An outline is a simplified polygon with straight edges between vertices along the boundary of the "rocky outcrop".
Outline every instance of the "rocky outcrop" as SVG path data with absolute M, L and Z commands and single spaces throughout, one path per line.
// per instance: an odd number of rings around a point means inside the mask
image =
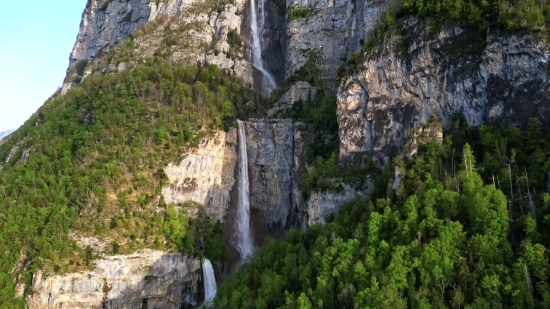
M 228 132 L 219 131 L 210 137 L 203 138 L 197 148 L 192 149 L 182 157 L 181 162 L 169 164 L 164 170 L 170 184 L 161 190 L 166 203 L 182 204 L 195 202 L 203 206 L 207 216 L 215 220 L 223 221 L 230 204 L 230 193 L 235 183 L 235 168 L 237 161 L 237 135 L 234 127 Z
M 339 68 L 345 61 L 351 52 L 359 50 L 363 41 L 376 24 L 379 15 L 388 8 L 390 2 L 371 0 L 364 1 L 346 0 L 291 0 L 287 1 L 290 17 L 287 24 L 287 49 L 286 76 L 289 77 L 309 60 L 312 52 L 317 54 L 316 64 L 320 71 L 319 77 L 326 81 L 332 81 L 336 76 Z M 292 17 L 292 7 L 305 8 L 308 12 L 307 17 L 297 18 Z
M 426 144 L 434 140 L 437 144 L 442 145 L 443 141 L 443 129 L 441 125 L 434 120 L 434 121 L 418 125 L 413 131 L 409 138 L 406 142 L 403 148 L 402 152 L 405 159 L 410 158 L 417 154 L 419 145 Z M 395 178 L 398 179 L 399 177 L 397 170 Z
M 314 99 L 317 93 L 317 88 L 313 87 L 308 83 L 303 81 L 298 81 L 288 88 L 288 89 L 276 103 L 274 107 L 268 111 L 268 115 L 271 117 L 275 115 L 280 111 L 284 110 L 290 107 L 295 103 L 299 101 L 305 102 L 309 99 Z
M 308 228 L 317 223 L 321 224 L 325 224 L 325 218 L 332 214 L 336 214 L 344 203 L 348 202 L 359 196 L 367 197 L 370 191 L 372 185 L 369 178 L 364 190 L 359 191 L 347 184 L 340 184 L 343 189 L 338 192 L 313 192 L 310 196 L 307 202 L 308 214 Z
M 257 222 L 269 230 L 274 227 L 281 228 L 300 224 L 300 212 L 306 212 L 301 196 L 301 188 L 298 177 L 298 170 L 302 165 L 304 146 L 302 133 L 298 128 L 300 124 L 288 119 L 252 119 L 245 122 L 250 188 L 250 200 L 251 208 L 261 213 L 262 222 Z M 202 205 L 207 217 L 223 222 L 227 219 L 232 220 L 229 213 L 236 202 L 234 190 L 238 190 L 236 183 L 236 167 L 238 159 L 236 131 L 234 127 L 228 132 L 218 132 L 212 136 L 204 138 L 196 148 L 183 155 L 182 161 L 169 164 L 164 170 L 170 183 L 161 190 L 166 202 L 178 205 L 195 202 Z M 187 208 L 191 216 L 197 208 Z M 289 220 L 290 214 L 296 214 L 293 220 Z
M 305 210 L 301 196 L 301 189 L 298 179 L 298 170 L 302 163 L 304 149 L 302 132 L 298 130 L 298 125 L 289 119 L 273 119 L 267 120 L 251 119 L 246 125 L 248 159 L 250 190 L 250 202 L 251 208 L 260 211 L 265 219 L 268 228 L 284 228 L 296 222 L 291 222 L 291 218 L 299 221 L 299 212 Z
M 401 32 L 412 38 L 410 45 L 404 45 L 408 38 L 396 33 L 389 35 L 383 43 L 369 54 L 356 73 L 344 81 L 338 90 L 338 115 L 341 159 L 353 158 L 359 152 L 382 159 L 387 159 L 397 152 L 418 125 L 428 121 L 431 114 L 435 114 L 440 122 L 448 125 L 454 112 L 462 115 L 470 126 L 477 126 L 487 122 L 502 128 L 511 124 L 522 125 L 530 117 L 538 117 L 546 124 L 550 118 L 550 84 L 549 65 L 550 47 L 544 40 L 530 35 L 515 36 L 490 32 L 485 39 L 458 27 L 444 27 L 435 35 L 431 34 L 431 30 L 413 18 L 408 18 Z
M 200 261 L 184 257 L 180 255 L 148 250 L 125 256 L 111 256 L 96 261 L 96 268 L 92 271 L 64 275 L 46 276 L 39 271 L 33 276 L 32 287 L 34 293 L 26 297 L 29 308 L 34 309 L 63 308 L 79 309 L 90 308 L 154 308 L 179 309 L 185 303 L 194 306 L 198 301 L 198 290 L 197 283 L 200 276 L 195 272 L 200 269 Z
M 164 50 L 173 61 L 188 63 L 204 62 L 218 65 L 221 69 L 226 69 L 243 78 L 248 82 L 252 83 L 252 67 L 245 59 L 242 48 L 232 47 L 228 35 L 232 30 L 240 37 L 245 0 L 238 0 L 225 4 L 203 0 L 163 0 L 159 1 L 141 0 L 89 0 L 83 15 L 76 43 L 71 54 L 68 74 L 82 77 L 92 73 L 89 69 L 84 69 L 87 63 L 97 64 L 100 57 L 111 51 L 124 40 L 135 33 L 137 29 L 147 24 L 147 28 L 135 40 L 132 49 L 139 56 L 135 59 L 151 57 L 160 49 Z M 105 72 L 115 72 L 123 70 L 128 66 L 124 63 L 109 63 Z M 69 78 L 62 89 L 64 93 L 73 86 Z M 151 21 L 159 21 L 158 29 Z M 159 22 L 166 19 L 170 22 Z

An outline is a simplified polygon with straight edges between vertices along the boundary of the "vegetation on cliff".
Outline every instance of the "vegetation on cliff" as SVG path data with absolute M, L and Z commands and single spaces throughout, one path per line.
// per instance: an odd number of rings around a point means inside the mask
M 167 178 L 162 169 L 167 163 L 178 159 L 183 152 L 215 129 L 224 129 L 233 124 L 237 115 L 246 111 L 245 103 L 250 96 L 250 91 L 243 87 L 240 79 L 227 76 L 215 66 L 182 66 L 160 60 L 151 60 L 144 65 L 118 74 L 86 78 L 82 84 L 62 97 L 56 97 L 46 103 L 5 143 L 0 146 L 0 161 L 5 162 L 11 150 L 15 151 L 0 173 L 0 308 L 23 307 L 23 302 L 14 298 L 14 282 L 29 284 L 32 273 L 39 269 L 58 272 L 74 271 L 89 264 L 93 251 L 80 248 L 68 235 L 70 229 L 81 235 L 98 237 L 108 245 L 107 252 L 122 253 L 143 248 L 176 249 L 189 255 L 197 255 L 202 242 L 212 260 L 220 260 L 220 227 L 202 217 L 190 219 L 185 209 L 197 205 L 166 205 L 159 193 Z
M 405 0 L 403 4 L 403 8 L 405 12 L 417 14 L 420 18 L 433 18 L 440 23 L 451 21 L 462 23 L 472 28 L 484 30 L 491 26 L 502 27 L 508 30 L 527 30 L 546 31 L 550 17 L 550 4 L 543 0 L 476 0 L 472 1 L 456 0 Z
M 407 162 L 397 159 L 378 176 L 370 200 L 359 198 L 345 205 L 337 216 L 329 219 L 325 228 L 317 225 L 305 232 L 293 231 L 283 241 L 267 240 L 246 269 L 238 274 L 220 289 L 216 301 L 216 308 L 487 308 L 547 308 L 550 304 L 550 265 L 548 248 L 550 236 L 550 196 L 546 192 L 544 174 L 550 169 L 550 162 L 546 155 L 550 150 L 550 142 L 542 138 L 545 132 L 537 120 L 531 120 L 525 132 L 513 126 L 500 133 L 483 126 L 478 130 L 468 129 L 458 117 L 453 126 L 446 131 L 443 145 L 431 142 L 421 147 L 419 155 Z M 403 171 L 399 188 L 392 191 L 394 166 Z

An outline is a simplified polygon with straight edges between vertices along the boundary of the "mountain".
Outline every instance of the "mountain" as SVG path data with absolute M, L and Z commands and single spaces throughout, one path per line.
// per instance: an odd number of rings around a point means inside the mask
M 7 136 L 11 134 L 11 133 L 16 130 L 14 129 L 0 128 L 0 139 L 2 139 Z
M 201 305 L 204 293 L 201 265 L 208 258 L 220 283 L 214 308 L 520 308 L 549 307 L 550 171 L 550 131 L 548 9 L 543 1 L 451 1 L 417 0 L 396 1 L 160 0 L 89 0 L 86 5 L 62 90 L 50 99 L 0 147 L 0 263 L 0 308 L 134 308 L 193 308 Z

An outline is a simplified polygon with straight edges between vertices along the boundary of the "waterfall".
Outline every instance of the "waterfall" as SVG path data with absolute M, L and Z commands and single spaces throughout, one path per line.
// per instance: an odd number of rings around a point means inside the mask
M 263 31 L 265 23 L 265 8 L 264 10 L 265 0 L 259 0 L 258 6 L 260 7 L 256 8 L 256 0 L 250 0 L 251 31 L 252 37 L 252 63 L 256 69 L 260 71 L 263 77 L 262 87 L 269 93 L 276 88 L 275 78 L 268 72 L 262 59 L 263 43 Z M 258 18 L 258 10 L 260 13 L 259 20 Z
M 211 261 L 205 258 L 203 261 L 203 277 L 205 294 L 205 298 L 204 305 L 207 307 L 213 307 L 213 302 L 217 292 L 217 288 L 216 281 Z
M 242 121 L 238 120 L 239 155 L 238 192 L 237 227 L 238 239 L 236 247 L 240 254 L 241 260 L 245 260 L 248 256 L 252 254 L 254 248 L 250 228 L 250 213 L 249 190 L 248 165 L 245 125 Z

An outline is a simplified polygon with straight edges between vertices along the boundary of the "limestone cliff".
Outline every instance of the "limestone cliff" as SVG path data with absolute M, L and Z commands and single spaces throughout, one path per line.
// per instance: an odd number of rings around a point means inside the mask
M 340 157 L 345 160 L 363 154 L 386 160 L 396 153 L 419 123 L 426 122 L 432 113 L 441 122 L 448 125 L 454 112 L 462 115 L 470 126 L 474 126 L 489 123 L 502 127 L 512 124 L 522 125 L 530 117 L 538 117 L 546 124 L 550 118 L 550 79 L 548 62 L 550 54 L 550 47 L 544 40 L 533 35 L 519 36 L 490 32 L 482 39 L 462 28 L 449 26 L 443 28 L 433 35 L 428 27 L 411 17 L 406 21 L 400 34 L 393 33 L 378 47 L 370 53 L 360 66 L 357 72 L 345 80 L 338 90 L 338 117 L 340 140 Z
M 299 212 L 304 210 L 301 195 L 301 188 L 299 184 L 298 170 L 302 163 L 304 149 L 303 144 L 302 132 L 298 130 L 298 125 L 289 119 L 271 119 L 267 120 L 251 119 L 246 125 L 247 142 L 250 189 L 250 201 L 252 209 L 260 211 L 269 228 L 277 227 L 282 228 L 288 227 L 291 223 L 298 224 L 299 218 Z
M 229 70 L 251 84 L 253 69 L 246 59 L 241 43 L 235 36 L 240 37 L 244 25 L 243 21 L 245 5 L 244 0 L 214 2 L 203 0 L 163 0 L 159 1 L 139 0 L 89 0 L 83 15 L 77 40 L 71 54 L 67 80 L 63 88 L 63 93 L 72 87 L 72 80 L 81 78 L 99 69 L 91 67 L 98 64 L 102 56 L 111 52 L 129 36 L 138 34 L 129 50 L 136 55 L 135 59 L 121 59 L 109 62 L 106 68 L 99 71 L 108 73 L 124 70 L 131 62 L 161 53 L 168 54 L 171 60 L 190 64 L 198 62 L 217 64 L 220 68 Z M 232 40 L 227 38 L 232 36 Z
M 181 161 L 170 164 L 164 169 L 170 184 L 162 189 L 162 193 L 167 203 L 180 204 L 194 202 L 203 206 L 207 215 L 215 221 L 219 220 L 223 222 L 229 207 L 230 199 L 230 193 L 235 183 L 235 169 L 237 161 L 237 154 L 236 150 L 237 140 L 236 130 L 232 128 L 229 132 L 217 132 L 212 136 L 203 139 L 197 148 L 192 149 L 184 155 Z
M 289 223 L 289 214 L 304 210 L 298 178 L 298 169 L 301 165 L 304 151 L 302 133 L 298 129 L 298 125 L 291 120 L 273 119 L 268 120 L 252 119 L 244 123 L 246 128 L 249 175 L 251 185 L 250 192 L 251 207 L 261 213 L 262 223 L 270 226 L 286 227 Z M 215 220 L 225 221 L 236 201 L 233 197 L 236 187 L 237 141 L 236 131 L 233 127 L 229 132 L 219 132 L 202 140 L 198 147 L 183 155 L 182 161 L 169 164 L 165 169 L 170 184 L 162 189 L 165 202 L 179 204 L 193 202 L 203 205 L 207 215 Z M 292 224 L 298 224 L 296 220 Z
M 340 192 L 313 192 L 307 201 L 308 215 L 308 227 L 318 223 L 324 224 L 326 219 L 329 215 L 338 213 L 341 206 L 345 203 L 352 200 L 358 196 L 361 196 L 367 198 L 372 185 L 370 179 L 368 179 L 365 190 L 359 191 L 352 187 L 346 184 L 341 184 L 344 189 Z
M 47 276 L 39 271 L 33 275 L 32 289 L 35 293 L 27 295 L 27 301 L 30 309 L 63 308 L 77 309 L 82 308 L 149 308 L 178 309 L 185 303 L 192 306 L 196 305 L 198 301 L 198 288 L 197 283 L 200 276 L 195 272 L 200 269 L 200 261 L 186 258 L 178 254 L 172 254 L 156 251 L 147 250 L 127 256 L 114 256 L 106 257 L 95 262 L 96 266 L 93 271 L 63 275 Z
M 312 52 L 317 54 L 316 66 L 320 69 L 320 79 L 331 82 L 336 77 L 339 67 L 344 63 L 351 52 L 359 50 L 363 41 L 375 26 L 379 15 L 389 7 L 389 2 L 372 0 L 363 1 L 347 0 L 288 0 L 287 5 L 289 11 L 287 23 L 286 78 L 290 77 L 293 73 L 308 61 Z M 306 17 L 294 17 L 292 11 L 298 7 L 307 10 Z

